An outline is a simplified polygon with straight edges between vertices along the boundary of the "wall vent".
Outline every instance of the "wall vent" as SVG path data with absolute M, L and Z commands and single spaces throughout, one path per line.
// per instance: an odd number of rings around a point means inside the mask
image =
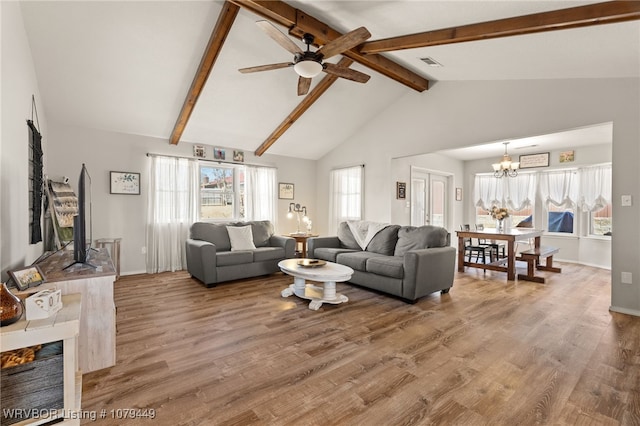
M 442 67 L 443 65 L 432 58 L 430 57 L 424 57 L 419 59 L 431 67 Z

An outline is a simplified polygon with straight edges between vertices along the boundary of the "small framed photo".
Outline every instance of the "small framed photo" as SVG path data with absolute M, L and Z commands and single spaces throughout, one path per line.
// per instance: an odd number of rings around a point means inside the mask
M 288 199 L 293 200 L 294 198 L 294 184 L 292 183 L 279 183 L 279 199 Z
M 193 147 L 194 153 L 194 157 L 201 158 L 205 158 L 206 156 L 206 150 L 205 146 L 201 145 L 194 145 Z
M 39 266 L 37 265 L 33 265 L 24 268 L 11 271 L 9 271 L 9 274 L 18 288 L 19 290 L 23 291 L 29 288 L 38 286 L 46 281 L 46 279 Z
M 220 148 L 214 148 L 214 159 L 219 160 L 225 160 L 226 158 L 226 154 L 224 149 Z
M 233 153 L 233 161 L 238 162 L 244 162 L 244 151 L 238 150 L 234 150 Z
M 129 172 L 110 171 L 110 194 L 140 195 L 140 173 Z
M 406 199 L 406 182 L 396 182 L 396 198 L 398 199 L 402 199 L 402 200 Z
M 455 200 L 458 201 L 462 201 L 462 188 L 460 187 L 456 187 L 455 192 Z
M 560 152 L 559 159 L 559 163 L 564 163 L 573 162 L 575 158 L 575 155 L 573 150 L 569 151 Z
M 544 153 L 525 155 L 519 155 L 519 167 L 522 169 L 526 168 L 545 167 L 549 167 L 549 152 Z

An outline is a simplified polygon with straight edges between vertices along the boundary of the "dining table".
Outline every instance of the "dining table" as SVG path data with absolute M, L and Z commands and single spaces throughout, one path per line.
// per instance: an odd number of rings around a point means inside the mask
M 491 228 L 486 228 L 483 230 L 471 230 L 457 231 L 458 241 L 458 272 L 464 272 L 466 267 L 480 268 L 486 270 L 493 270 L 507 273 L 507 280 L 516 280 L 516 243 L 520 241 L 526 241 L 530 244 L 533 243 L 533 248 L 540 248 L 540 238 L 545 231 L 532 228 L 512 228 L 501 231 Z M 498 259 L 489 263 L 478 263 L 465 260 L 465 249 L 464 238 L 483 239 L 493 241 L 507 241 L 506 257 Z

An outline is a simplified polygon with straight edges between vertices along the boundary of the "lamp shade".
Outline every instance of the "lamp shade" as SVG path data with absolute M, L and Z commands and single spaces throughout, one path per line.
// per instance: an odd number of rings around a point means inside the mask
M 302 60 L 294 65 L 294 69 L 297 74 L 303 77 L 307 78 L 311 78 L 317 76 L 321 72 L 323 68 L 321 64 L 313 60 Z

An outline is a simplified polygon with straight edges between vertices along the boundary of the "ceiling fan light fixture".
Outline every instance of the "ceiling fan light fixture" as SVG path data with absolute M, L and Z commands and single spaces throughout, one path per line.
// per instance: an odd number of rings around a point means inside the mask
M 312 78 L 318 75 L 323 70 L 322 64 L 314 60 L 303 60 L 298 62 L 294 65 L 294 69 L 297 74 L 302 77 L 308 78 Z

